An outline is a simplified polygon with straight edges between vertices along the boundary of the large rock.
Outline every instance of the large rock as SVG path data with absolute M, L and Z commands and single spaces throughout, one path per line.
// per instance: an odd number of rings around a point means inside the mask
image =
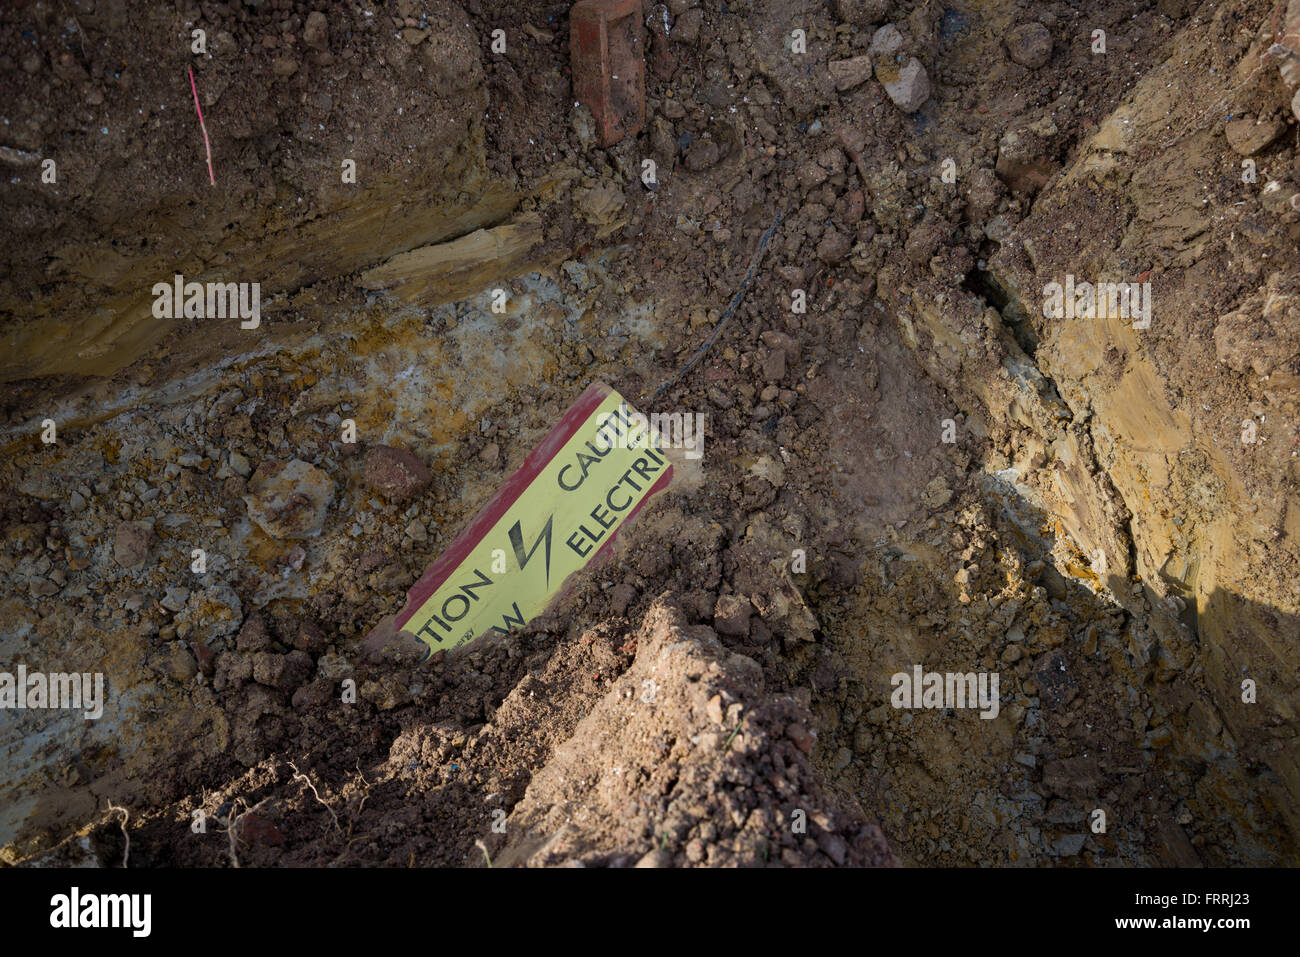
M 287 463 L 272 461 L 262 463 L 249 481 L 249 494 L 244 497 L 250 518 L 268 534 L 277 539 L 313 537 L 321 531 L 328 507 L 334 496 L 334 482 L 324 471 L 302 460 L 294 459 Z

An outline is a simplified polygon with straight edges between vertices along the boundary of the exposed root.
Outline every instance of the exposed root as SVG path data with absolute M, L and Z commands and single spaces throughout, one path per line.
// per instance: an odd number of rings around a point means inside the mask
M 229 840 L 229 857 L 234 868 L 241 868 L 237 853 L 238 834 L 243 818 L 259 809 L 271 798 L 265 798 L 254 805 L 236 813 L 238 807 L 244 805 L 243 798 L 236 798 L 232 806 L 231 812 L 227 820 L 227 832 Z
M 122 866 L 125 870 L 129 865 L 130 841 L 127 826 L 129 822 L 129 812 L 123 807 L 116 806 L 110 802 L 107 809 L 111 812 L 120 812 L 122 815 L 122 820 L 120 826 L 124 839 L 125 843 Z
M 365 791 L 353 815 L 353 820 L 360 816 L 366 802 L 370 796 L 371 784 L 365 778 L 363 773 L 360 768 L 359 759 L 356 765 L 358 775 L 365 786 Z
M 313 781 L 299 770 L 293 762 L 288 762 L 289 766 L 294 772 L 294 780 L 301 780 L 307 784 L 316 800 L 330 812 L 335 830 L 342 835 L 342 829 L 339 823 L 338 816 L 332 807 L 320 797 L 319 793 Z

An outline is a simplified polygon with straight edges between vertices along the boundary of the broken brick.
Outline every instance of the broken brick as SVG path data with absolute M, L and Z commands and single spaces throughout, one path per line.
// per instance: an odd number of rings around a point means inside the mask
M 644 127 L 645 110 L 644 60 L 640 0 L 580 0 L 570 11 L 572 85 L 575 99 L 590 110 L 596 122 L 598 146 L 607 148 L 640 131 Z
M 280 846 L 284 844 L 284 838 L 279 828 L 267 819 L 251 811 L 242 815 L 239 819 L 238 838 L 245 843 L 263 846 Z

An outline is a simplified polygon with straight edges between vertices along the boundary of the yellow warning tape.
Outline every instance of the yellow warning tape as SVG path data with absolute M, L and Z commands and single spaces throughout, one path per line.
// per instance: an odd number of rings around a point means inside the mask
M 483 512 L 470 526 L 468 543 L 455 543 L 443 560 L 468 547 L 468 553 L 445 575 L 436 562 L 429 574 L 437 586 L 401 627 L 436 650 L 456 648 L 491 631 L 504 633 L 541 613 L 569 576 L 589 563 L 651 494 L 667 486 L 672 468 L 643 416 L 631 409 L 612 389 L 476 542 L 475 525 L 485 524 Z

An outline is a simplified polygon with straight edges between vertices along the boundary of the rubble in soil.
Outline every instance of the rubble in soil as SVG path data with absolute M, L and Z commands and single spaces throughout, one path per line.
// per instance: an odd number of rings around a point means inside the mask
M 566 11 L 405 2 L 393 16 L 283 2 L 173 9 L 127 25 L 119 6 L 100 0 L 68 16 L 9 12 L 0 23 L 6 82 L 35 90 L 0 145 L 137 172 L 146 204 L 117 209 L 71 174 L 68 198 L 51 202 L 28 181 L 0 195 L 27 236 L 82 242 L 78 216 L 94 209 L 103 241 L 146 226 L 202 264 L 333 222 L 300 249 L 268 244 L 278 301 L 256 341 L 209 338 L 201 325 L 102 327 L 85 362 L 15 329 L 14 367 L 65 376 L 5 386 L 1 660 L 106 674 L 113 706 L 98 723 L 52 713 L 4 714 L 4 860 L 120 862 L 122 825 L 106 803 L 130 808 L 131 865 L 493 865 L 1278 864 L 1296 860 L 1294 700 L 1295 360 L 1289 281 L 1295 151 L 1282 81 L 1248 70 L 1270 28 L 1270 5 L 892 3 L 671 2 L 650 50 L 646 132 L 605 152 L 592 148 L 590 118 L 568 98 Z M 364 655 L 359 643 L 593 378 L 606 380 L 644 411 L 708 411 L 706 454 L 546 616 L 508 638 L 426 663 Z M 241 52 L 198 69 L 208 102 L 225 200 L 192 199 L 193 150 L 168 147 L 144 163 L 145 132 L 123 126 L 139 93 L 109 61 L 122 43 L 182 62 L 163 37 L 195 23 Z M 18 316 L 61 315 L 187 266 L 169 253 L 59 262 L 95 283 L 66 302 L 53 281 L 35 281 L 44 246 L 12 250 L 0 301 Z M 1151 339 L 1123 327 L 1064 328 L 1039 319 L 1037 289 L 1064 274 L 1166 277 Z M 890 707 L 890 675 L 913 667 L 1001 674 L 1000 715 Z M 712 332 L 778 210 L 782 214 L 753 285 L 699 368 L 653 397 Z M 333 166 L 346 148 L 382 174 L 355 205 L 335 191 Z M 479 227 L 530 237 L 502 264 L 459 245 Z M 169 145 L 193 140 L 183 97 L 148 113 Z M 98 104 L 116 115 L 102 148 L 88 124 L 41 119 Z M 1251 713 L 1233 699 L 1241 673 L 1268 689 Z M 449 270 L 425 281 L 400 267 L 412 251 Z M 481 40 L 499 26 L 520 40 L 494 58 Z M 1258 156 L 1261 185 L 1242 193 L 1240 157 Z M 1262 446 L 1233 444 L 1245 416 L 1257 419 Z M 445 145 L 455 156 L 436 167 L 403 161 Z M 1197 135 L 1172 153 L 1154 150 L 1180 128 Z M 45 417 L 60 424 L 57 445 L 36 441 Z M 808 36 L 803 61 L 786 47 L 795 26 Z M 492 287 L 510 293 L 505 316 L 490 311 Z M 639 178 L 647 156 L 659 171 L 653 190 Z M 1086 39 L 1106 30 L 1104 58 Z

